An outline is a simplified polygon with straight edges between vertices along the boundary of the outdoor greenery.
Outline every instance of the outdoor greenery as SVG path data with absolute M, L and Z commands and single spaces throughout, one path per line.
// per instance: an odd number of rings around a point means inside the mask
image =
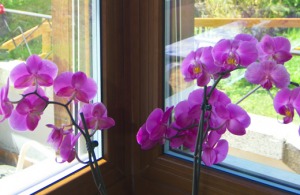
M 5 12 L 7 13 L 0 15 L 0 45 L 14 37 L 21 34 L 21 30 L 24 32 L 38 25 L 40 25 L 43 19 L 39 17 L 30 16 L 14 13 Z M 2 4 L 5 8 L 10 9 L 29 12 L 37 13 L 42 14 L 51 15 L 51 0 L 0 0 L 0 4 Z M 14 51 L 8 52 L 4 50 L 0 50 L 0 61 L 6 61 L 12 59 L 19 59 L 24 60 L 30 55 L 27 49 L 25 44 L 20 44 Z M 29 46 L 32 53 L 41 53 L 41 49 L 42 47 L 40 38 L 29 42 Z M 5 23 L 7 23 L 7 27 Z
M 195 0 L 196 8 L 197 6 L 199 13 L 195 16 L 204 17 L 239 17 L 243 18 L 256 17 L 263 17 L 267 18 L 278 17 L 300 17 L 300 10 L 299 12 L 300 5 L 300 0 L 246 0 L 248 1 L 240 0 Z

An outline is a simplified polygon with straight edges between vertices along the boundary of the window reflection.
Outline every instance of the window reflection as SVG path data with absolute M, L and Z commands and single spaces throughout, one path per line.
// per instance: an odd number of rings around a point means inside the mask
M 284 36 L 290 39 L 292 46 L 293 59 L 285 65 L 291 74 L 291 80 L 299 82 L 300 61 L 299 52 L 300 40 L 297 35 L 300 31 L 299 12 L 300 4 L 292 4 L 286 1 L 229 1 L 225 1 L 187 0 L 167 0 L 165 4 L 165 77 L 165 107 L 171 106 L 186 98 L 191 91 L 197 88 L 194 82 L 186 83 L 180 73 L 180 65 L 185 56 L 192 50 L 206 46 L 212 46 L 219 40 L 223 38 L 232 38 L 239 33 L 250 33 L 260 40 L 265 33 L 273 36 Z M 246 178 L 250 175 L 258 175 L 269 181 L 277 181 L 276 185 L 291 186 L 300 189 L 299 161 L 297 157 L 300 150 L 298 130 L 300 122 L 299 118 L 295 119 L 293 124 L 283 125 L 278 122 L 278 117 L 272 105 L 272 98 L 267 91 L 260 89 L 239 104 L 251 115 L 252 122 L 245 136 L 238 137 L 225 134 L 224 138 L 229 141 L 230 148 L 229 155 L 221 166 L 229 167 L 240 172 L 247 173 Z M 231 77 L 222 81 L 218 87 L 227 93 L 233 102 L 237 102 L 247 93 L 255 87 L 244 80 L 244 71 L 235 71 Z M 180 148 L 176 150 L 171 150 L 166 146 L 166 152 L 188 159 L 192 154 L 181 155 L 185 148 Z M 275 94 L 277 90 L 272 90 L 271 94 Z

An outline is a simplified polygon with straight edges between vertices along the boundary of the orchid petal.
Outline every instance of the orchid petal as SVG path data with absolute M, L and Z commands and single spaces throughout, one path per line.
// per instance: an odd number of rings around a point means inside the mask
M 60 74 L 54 81 L 53 87 L 55 94 L 59 93 L 57 92 L 64 88 L 72 88 L 71 85 L 72 77 L 73 73 L 71 72 L 64 72 Z M 61 92 L 60 94 L 62 95 L 63 93 Z
M 39 56 L 34 54 L 34 55 L 29 56 L 26 61 L 26 65 L 28 73 L 31 74 L 37 74 L 40 68 L 42 60 Z
M 290 83 L 290 76 L 285 66 L 284 66 L 277 64 L 276 66 L 270 74 L 270 75 L 272 78 L 274 83 L 277 88 L 283 88 L 288 87 L 288 86 Z
M 243 41 L 245 42 L 241 42 L 237 51 L 236 51 L 239 57 L 240 61 L 239 64 L 245 67 L 246 67 L 257 59 L 258 55 L 257 49 L 256 48 L 256 44 L 251 42 L 249 42 Z
M 14 81 L 14 87 L 18 89 L 25 88 L 25 87 L 32 86 L 34 82 L 34 78 L 30 75 L 23 75 L 25 76 L 20 77 Z
M 92 111 L 92 116 L 99 118 L 100 117 L 106 117 L 107 115 L 107 111 L 106 107 L 102 104 L 96 104 L 91 111 Z
M 98 120 L 98 125 L 97 129 L 93 129 L 96 130 L 100 129 L 98 130 L 107 129 L 108 129 L 114 126 L 115 124 L 115 122 L 112 118 L 108 117 L 104 117 L 106 118 L 102 118 Z
M 72 82 L 72 86 L 77 89 L 81 88 L 85 83 L 87 79 L 87 77 L 85 73 L 81 72 L 77 72 L 73 74 L 71 84 Z
M 210 148 L 208 149 L 204 149 L 202 155 L 202 159 L 205 165 L 210 166 L 211 166 L 215 163 L 217 156 L 216 151 Z
M 159 125 L 159 121 L 160 122 L 163 115 L 163 111 L 159 108 L 157 108 L 153 110 L 148 117 L 146 123 L 146 128 L 149 134 L 151 134 L 154 130 L 155 132 L 156 127 Z
M 284 88 L 277 92 L 277 93 L 274 98 L 273 102 L 274 108 L 277 111 L 275 112 L 279 112 L 279 108 L 283 106 L 283 105 L 287 105 L 289 102 L 290 97 L 292 93 L 290 89 L 286 88 Z
M 23 62 L 13 68 L 10 73 L 10 79 L 13 84 L 15 83 L 15 81 L 21 77 L 26 76 L 28 77 L 29 75 L 27 71 L 26 64 Z
M 48 87 L 52 85 L 53 84 L 53 80 L 52 77 L 46 74 L 40 74 L 36 76 L 37 82 L 40 86 L 44 86 Z
M 264 52 L 268 54 L 270 54 L 274 53 L 274 50 L 275 44 L 272 38 L 273 37 L 268 36 L 270 35 L 265 35 L 262 39 L 260 45 Z
M 75 159 L 75 152 L 76 154 L 74 147 L 75 146 L 70 143 L 72 143 L 73 135 L 74 134 L 70 133 L 66 135 L 63 140 L 60 147 L 60 155 L 62 158 L 64 163 L 65 161 L 70 162 Z
M 136 136 L 137 142 L 141 145 L 141 149 L 146 150 L 153 148 L 157 143 L 156 141 L 151 141 L 149 138 L 149 134 L 146 130 L 146 128 L 145 123 L 139 130 Z
M 197 85 L 199 86 L 203 86 L 207 85 L 210 81 L 211 79 L 210 74 L 208 74 L 204 72 L 201 74 L 202 75 L 198 77 L 197 81 Z
M 210 147 L 214 147 L 215 145 L 219 140 L 221 136 L 220 134 L 219 134 L 215 131 L 211 131 L 209 135 L 208 136 L 207 145 Z
M 26 115 L 22 115 L 20 114 L 15 110 L 14 109 L 10 117 L 9 118 L 9 124 L 12 129 L 20 131 L 24 131 L 27 130 L 26 119 Z
M 233 118 L 238 120 L 242 124 L 244 128 L 246 128 L 250 125 L 251 121 L 250 117 L 249 116 L 245 110 L 239 106 L 235 104 L 228 104 L 227 106 L 227 110 L 228 110 L 230 114 L 230 118 Z
M 219 140 L 219 142 L 218 142 L 216 147 L 215 150 L 217 154 L 217 155 L 216 159 L 215 164 L 222 162 L 226 157 L 228 153 L 229 147 L 228 142 L 225 140 Z
M 43 59 L 41 63 L 40 69 L 39 70 L 39 74 L 42 75 L 48 75 L 51 79 L 53 83 L 54 78 L 57 76 L 58 70 L 57 65 L 51 61 L 49 60 Z
M 289 51 L 291 50 L 291 46 L 290 42 L 287 38 L 280 36 L 276 37 L 273 37 L 274 43 L 274 48 L 278 51 L 282 50 L 285 51 Z
M 230 132 L 235 135 L 244 135 L 246 132 L 243 124 L 239 121 L 235 119 L 231 119 L 228 123 L 227 127 Z
M 33 131 L 37 126 L 40 119 L 40 116 L 35 114 L 29 114 L 28 116 L 27 114 L 26 121 L 26 125 L 29 130 Z
M 65 87 L 60 89 L 56 92 L 57 97 L 58 96 L 65 97 L 71 97 L 75 91 L 74 90 L 72 87 Z
M 85 103 L 89 103 L 90 98 L 88 96 L 85 92 L 81 91 L 76 91 L 75 95 L 76 99 L 80 101 Z
M 245 71 L 245 76 L 246 80 L 250 82 L 251 83 L 256 84 L 260 84 L 265 79 L 265 75 L 261 73 L 264 71 L 262 69 L 264 68 L 259 64 L 261 63 L 255 62 L 251 64 L 247 67 L 246 73 Z
M 21 102 L 20 101 L 16 107 L 16 112 L 17 110 L 19 114 L 26 115 L 31 111 L 32 107 L 30 100 L 27 98 L 23 99 Z

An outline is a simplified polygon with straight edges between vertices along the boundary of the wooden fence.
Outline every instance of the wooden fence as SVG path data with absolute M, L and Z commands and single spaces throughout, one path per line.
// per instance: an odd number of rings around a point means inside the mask
M 199 32 L 212 28 L 223 26 L 227 24 L 236 23 L 238 22 L 239 24 L 249 28 L 251 27 L 272 28 L 300 28 L 300 18 L 195 18 L 194 21 L 194 26 L 197 30 Z M 293 49 L 297 50 L 300 50 L 300 46 Z
M 17 36 L 5 42 L 1 45 L 0 44 L 0 49 L 5 49 L 3 50 L 11 51 L 15 49 L 19 46 L 23 44 L 25 44 L 25 40 L 27 43 L 41 36 L 42 38 L 42 52 L 43 53 L 39 54 L 41 58 L 43 58 L 50 54 L 52 46 L 51 45 L 51 34 L 52 30 L 51 27 L 51 23 L 45 21 L 40 25 L 36 26 Z M 52 55 L 48 56 L 48 59 L 52 57 L 50 56 Z

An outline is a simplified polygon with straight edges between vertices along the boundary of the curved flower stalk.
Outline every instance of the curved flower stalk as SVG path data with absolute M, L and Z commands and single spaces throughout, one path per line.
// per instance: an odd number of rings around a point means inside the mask
M 95 81 L 82 72 L 64 72 L 57 76 L 58 67 L 51 61 L 42 59 L 36 55 L 31 55 L 25 62 L 18 65 L 12 70 L 9 77 L 15 88 L 24 89 L 21 99 L 13 102 L 9 100 L 8 96 L 9 88 L 9 79 L 6 85 L 1 88 L 0 95 L 0 110 L 1 122 L 8 119 L 12 129 L 19 131 L 24 131 L 28 130 L 33 131 L 36 129 L 43 114 L 48 105 L 53 104 L 63 107 L 70 117 L 71 123 L 60 127 L 53 124 L 48 124 L 47 127 L 51 128 L 47 142 L 53 147 L 59 156 L 56 161 L 61 163 L 68 162 L 72 162 L 77 156 L 75 147 L 81 135 L 86 141 L 89 159 L 86 163 L 90 165 L 94 178 L 96 184 L 99 191 L 102 195 L 106 194 L 106 192 L 95 154 L 94 149 L 98 145 L 98 141 L 91 141 L 92 137 L 96 130 L 109 129 L 115 125 L 115 120 L 108 116 L 106 106 L 101 103 L 91 103 L 97 92 L 97 85 Z M 56 95 L 68 99 L 67 103 L 63 103 L 49 100 L 42 87 L 50 87 L 53 86 Z M 80 102 L 84 105 L 80 110 L 80 118 L 79 122 L 75 121 L 70 109 L 70 105 L 72 102 L 76 103 Z M 73 129 L 77 129 L 79 132 L 75 134 Z
M 228 152 L 229 144 L 222 136 L 226 131 L 237 136 L 241 136 L 245 135 L 250 124 L 251 120 L 247 112 L 241 107 L 232 103 L 230 99 L 225 93 L 218 90 L 217 86 L 220 80 L 228 78 L 231 72 L 241 68 L 246 69 L 245 77 L 247 81 L 269 90 L 274 87 L 280 89 L 274 99 L 274 108 L 276 112 L 283 116 L 283 123 L 290 123 L 295 115 L 294 110 L 300 115 L 300 88 L 288 89 L 291 82 L 289 73 L 283 64 L 292 58 L 290 51 L 291 48 L 289 40 L 283 37 L 271 37 L 268 35 L 264 36 L 260 42 L 254 37 L 248 34 L 238 34 L 232 39 L 223 39 L 218 42 L 212 47 L 207 47 L 199 48 L 195 51 L 191 51 L 182 62 L 181 71 L 184 76 L 185 80 L 189 82 L 195 80 L 197 84 L 200 88 L 195 90 L 190 93 L 187 100 L 183 100 L 173 107 L 173 114 L 169 114 L 170 110 L 166 110 L 168 119 L 161 123 L 162 110 L 156 107 L 147 120 L 151 119 L 151 124 L 155 124 L 156 129 L 144 124 L 139 130 L 137 134 L 137 141 L 141 146 L 142 149 L 150 149 L 158 144 L 163 144 L 165 140 L 168 140 L 171 148 L 177 148 L 182 146 L 194 153 L 193 195 L 198 194 L 198 187 L 200 179 L 200 173 L 201 161 L 208 166 L 220 163 L 226 158 Z M 243 100 L 256 90 L 252 90 L 250 94 L 245 94 Z M 152 113 L 159 113 L 154 118 Z

